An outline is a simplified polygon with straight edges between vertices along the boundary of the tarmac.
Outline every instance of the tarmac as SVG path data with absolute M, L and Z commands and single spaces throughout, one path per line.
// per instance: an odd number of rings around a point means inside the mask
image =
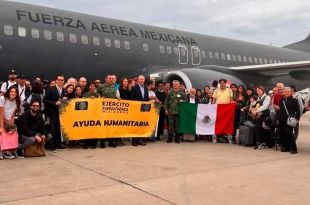
M 54 153 L 47 153 L 47 157 L 6 160 L 0 161 L 0 204 L 17 205 L 55 204 L 68 205 L 88 204 L 92 205 L 110 204 L 114 205 L 123 204 L 162 204 L 227 205 L 233 204 L 244 205 L 306 205 L 310 204 L 310 114 L 306 114 L 300 122 L 300 135 L 298 139 L 298 154 L 294 155 L 283 153 L 274 149 L 258 150 L 237 145 L 225 144 L 214 144 L 203 141 L 193 143 L 189 142 L 167 144 L 165 141 L 150 143 L 144 147 L 125 146 L 117 148 L 95 149 L 71 149 Z

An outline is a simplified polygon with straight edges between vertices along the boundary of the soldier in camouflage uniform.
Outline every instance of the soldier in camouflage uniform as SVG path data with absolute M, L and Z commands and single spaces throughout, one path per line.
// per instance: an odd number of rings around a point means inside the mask
M 97 93 L 103 98 L 107 98 L 116 99 L 116 90 L 113 82 L 113 78 L 112 75 L 108 75 L 105 80 L 106 80 L 106 83 L 102 85 L 97 89 Z M 117 140 L 109 138 L 111 139 L 108 139 L 108 146 L 111 147 L 117 147 L 116 141 Z M 103 139 L 101 140 L 100 141 L 100 146 L 101 148 L 105 148 L 105 140 Z
M 165 111 L 168 116 L 168 138 L 167 143 L 171 143 L 172 141 L 173 135 L 175 135 L 175 141 L 176 143 L 180 143 L 180 135 L 178 131 L 179 115 L 179 106 L 180 102 L 185 101 L 187 98 L 186 94 L 180 89 L 180 83 L 178 80 L 174 80 L 173 83 L 173 88 L 168 94 L 166 98 L 164 103 L 164 107 Z
M 100 86 L 97 90 L 97 93 L 101 96 L 99 97 L 105 98 L 109 98 L 116 99 L 116 90 L 113 83 L 113 79 L 111 75 L 108 75 L 106 78 L 106 83 Z

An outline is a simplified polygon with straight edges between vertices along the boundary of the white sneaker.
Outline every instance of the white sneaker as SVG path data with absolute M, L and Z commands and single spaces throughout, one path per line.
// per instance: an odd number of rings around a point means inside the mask
M 259 145 L 257 149 L 257 150 L 261 150 L 267 148 L 267 147 L 265 143 L 263 143 Z
M 9 152 L 5 152 L 3 155 L 5 159 L 13 159 L 16 157 L 14 156 Z

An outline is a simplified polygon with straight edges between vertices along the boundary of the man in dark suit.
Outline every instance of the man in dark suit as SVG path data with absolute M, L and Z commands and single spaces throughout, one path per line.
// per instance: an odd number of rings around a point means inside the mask
M 149 97 L 148 90 L 145 84 L 145 78 L 143 75 L 139 75 L 141 76 L 138 76 L 138 83 L 133 87 L 131 91 L 132 93 L 132 99 L 136 101 L 149 101 Z M 140 138 L 133 138 L 132 141 L 132 145 L 135 146 L 140 145 L 145 146 L 146 144 L 142 142 L 142 139 Z
M 58 149 L 66 149 L 66 148 L 62 143 L 60 128 L 59 111 L 59 106 L 61 105 L 61 101 L 64 97 L 65 91 L 63 87 L 64 83 L 64 76 L 62 75 L 57 75 L 55 81 L 56 82 L 56 86 L 50 87 L 47 89 L 44 99 L 45 109 L 46 116 L 49 117 L 49 130 L 52 135 L 52 145 L 51 149 L 53 150 Z

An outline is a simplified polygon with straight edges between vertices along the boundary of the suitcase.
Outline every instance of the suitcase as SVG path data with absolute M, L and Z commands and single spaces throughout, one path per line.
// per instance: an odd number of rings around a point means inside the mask
M 239 135 L 238 144 L 244 145 L 247 146 L 253 146 L 254 144 L 254 129 L 248 126 L 240 126 L 239 131 Z

